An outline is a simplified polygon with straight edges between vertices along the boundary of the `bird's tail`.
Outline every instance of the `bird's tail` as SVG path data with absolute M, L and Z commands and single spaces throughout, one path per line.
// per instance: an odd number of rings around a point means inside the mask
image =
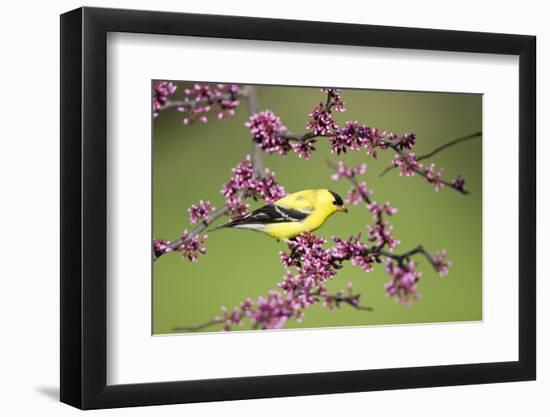
M 212 228 L 207 230 L 206 232 L 208 233 L 210 232 L 219 230 L 225 228 L 232 227 L 233 225 L 233 221 L 226 223 Z

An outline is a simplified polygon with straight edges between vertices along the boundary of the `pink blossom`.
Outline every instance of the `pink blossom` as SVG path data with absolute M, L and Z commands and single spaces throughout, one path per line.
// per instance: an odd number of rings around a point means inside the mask
M 186 258 L 192 262 L 197 262 L 199 254 L 205 254 L 206 250 L 203 245 L 206 241 L 208 237 L 207 235 L 192 235 L 186 230 L 182 233 L 181 239 L 183 243 L 175 251 L 182 252 L 182 256 Z
M 386 246 L 392 251 L 401 243 L 393 235 L 393 226 L 390 225 L 388 221 L 384 220 L 380 220 L 375 224 L 368 227 L 369 235 L 369 241 L 374 242 L 379 249 Z
M 366 206 L 372 214 L 375 221 L 375 225 L 368 226 L 369 236 L 369 241 L 374 242 L 379 250 L 380 249 L 386 246 L 391 250 L 393 250 L 401 243 L 393 235 L 393 228 L 389 223 L 389 222 L 383 219 L 383 215 L 393 216 L 397 211 L 397 209 L 391 207 L 388 201 L 382 205 L 375 202 L 372 202 Z
M 153 100 L 152 104 L 153 110 L 153 117 L 157 118 L 163 105 L 168 101 L 168 97 L 175 93 L 177 89 L 176 85 L 170 82 L 163 81 L 155 84 L 153 91 Z
M 429 183 L 433 183 L 434 185 L 434 191 L 440 191 L 438 190 L 444 187 L 444 185 L 442 178 L 444 173 L 444 169 L 440 168 L 436 173 L 435 168 L 435 164 L 431 163 L 429 166 L 425 171 L 426 179 Z
M 397 145 L 400 150 L 407 149 L 412 149 L 415 143 L 416 139 L 416 135 L 413 133 L 405 133 L 399 140 L 397 144 Z
M 232 195 L 226 198 L 226 205 L 228 208 L 231 216 L 241 216 L 247 213 L 250 206 L 244 202 L 242 196 L 238 195 Z
M 357 175 L 361 175 L 365 174 L 367 168 L 367 164 L 365 163 L 353 168 L 346 165 L 341 161 L 338 162 L 337 172 L 331 176 L 331 180 L 332 179 L 336 181 L 343 177 L 348 178 L 352 178 Z
M 351 237 L 346 241 L 334 236 L 333 239 L 336 245 L 332 248 L 332 256 L 339 260 L 339 261 L 350 260 L 353 266 L 359 266 L 366 272 L 373 271 L 372 263 L 377 261 L 377 256 L 369 251 L 368 246 L 360 241 L 360 234 Z
M 316 107 L 308 115 L 312 118 L 307 122 L 306 127 L 308 129 L 313 129 L 315 134 L 323 136 L 332 133 L 338 129 L 338 126 L 332 116 L 332 111 L 328 108 L 322 103 L 321 103 Z
M 332 88 L 322 88 L 321 91 L 327 94 L 327 98 L 329 103 L 329 107 L 333 109 L 338 112 L 345 112 L 345 104 L 340 94 L 340 89 Z
M 198 222 L 207 220 L 210 212 L 214 211 L 215 209 L 209 201 L 205 202 L 201 199 L 200 202 L 191 206 L 188 210 L 191 225 Z
M 310 140 L 306 141 L 303 141 L 292 143 L 291 146 L 294 151 L 298 156 L 299 157 L 304 159 L 307 160 L 311 157 L 313 151 L 315 151 L 315 147 L 312 145 L 316 143 L 316 140 Z
M 172 252 L 172 248 L 170 246 L 171 242 L 169 240 L 159 239 L 153 239 L 153 250 L 156 257 L 166 253 Z
M 351 187 L 350 188 L 347 195 L 346 201 L 348 204 L 357 205 L 366 200 L 373 195 L 373 191 L 367 187 L 366 182 L 362 181 Z
M 412 261 L 405 265 L 400 265 L 389 258 L 386 267 L 386 272 L 393 277 L 391 280 L 385 284 L 386 295 L 393 298 L 398 302 L 406 305 L 411 304 L 412 300 L 420 299 L 417 293 L 417 283 L 421 278 L 421 273 L 415 271 L 416 263 Z
M 188 88 L 184 90 L 184 104 L 178 107 L 178 111 L 184 113 L 183 125 L 187 125 L 197 121 L 205 124 L 208 120 L 207 114 L 214 111 L 217 119 L 221 120 L 234 115 L 236 107 L 238 107 L 240 103 L 238 99 L 239 86 L 235 84 L 217 84 L 214 86 L 207 84 L 195 83 L 192 88 Z
M 396 167 L 400 167 L 400 176 L 415 176 L 415 170 L 422 168 L 422 164 L 417 161 L 414 153 L 408 153 L 403 155 L 400 154 L 396 154 L 393 161 L 393 165 Z
M 251 188 L 256 192 L 255 196 L 260 198 L 264 200 L 268 203 L 272 203 L 282 198 L 286 195 L 284 187 L 276 182 L 275 174 L 266 168 L 265 173 L 262 177 L 256 180 L 254 184 Z
M 369 211 L 371 211 L 374 220 L 377 220 L 384 214 L 391 216 L 395 215 L 399 209 L 391 207 L 389 202 L 385 202 L 384 204 L 378 204 L 377 202 L 373 202 L 366 205 Z
M 265 111 L 252 115 L 245 125 L 249 128 L 253 141 L 256 142 L 261 149 L 268 153 L 273 153 L 277 152 L 282 155 L 285 155 L 291 148 L 289 142 L 280 136 L 286 132 L 286 128 L 278 117 L 270 110 L 265 110 Z
M 447 254 L 446 250 L 438 250 L 440 251 L 436 251 L 434 256 L 433 257 L 433 264 L 435 268 L 441 276 L 446 276 L 448 273 L 449 268 L 452 266 L 452 262 L 446 259 L 447 255 Z

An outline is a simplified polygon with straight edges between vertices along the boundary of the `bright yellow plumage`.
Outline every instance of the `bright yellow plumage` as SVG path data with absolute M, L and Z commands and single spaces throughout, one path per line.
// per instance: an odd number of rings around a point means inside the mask
M 342 200 L 337 194 L 325 189 L 315 189 L 313 190 L 306 190 L 290 194 L 272 204 L 267 205 L 219 227 L 220 228 L 227 227 L 249 229 L 259 231 L 278 239 L 287 240 L 307 231 L 314 231 L 324 224 L 328 217 L 337 212 L 347 212 Z
M 339 206 L 333 204 L 335 198 L 328 190 L 321 189 L 317 190 L 305 190 L 291 194 L 275 202 L 276 206 L 308 212 L 308 216 L 303 220 L 299 222 L 291 222 L 275 223 L 266 225 L 264 232 L 272 237 L 280 239 L 286 239 L 294 237 L 305 231 L 312 232 L 321 227 L 330 216 L 338 211 L 342 211 Z

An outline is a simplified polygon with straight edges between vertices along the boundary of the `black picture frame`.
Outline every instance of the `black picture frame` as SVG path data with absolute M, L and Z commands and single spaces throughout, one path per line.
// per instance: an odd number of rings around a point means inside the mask
M 533 380 L 536 376 L 536 124 L 536 38 L 532 36 L 288 20 L 94 8 L 85 7 L 61 15 L 61 355 L 61 401 L 82 409 L 89 409 L 289 396 Z M 107 385 L 107 186 L 106 41 L 108 32 L 120 32 L 328 44 L 514 55 L 519 56 L 519 323 L 519 361 L 505 362 L 266 376 L 119 385 Z

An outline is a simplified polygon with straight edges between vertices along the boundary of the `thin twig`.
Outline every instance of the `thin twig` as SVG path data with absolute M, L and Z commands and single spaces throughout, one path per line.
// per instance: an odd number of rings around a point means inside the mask
M 434 259 L 430 253 L 424 249 L 423 245 L 418 245 L 418 246 L 404 253 L 400 254 L 396 254 L 391 252 L 385 251 L 380 251 L 380 255 L 396 260 L 401 266 L 405 263 L 404 262 L 414 255 L 419 254 L 423 255 L 429 262 L 436 272 L 439 272 L 439 269 Z
M 416 160 L 419 161 L 429 158 L 433 156 L 441 151 L 450 147 L 469 140 L 477 138 L 482 136 L 482 131 L 471 134 L 450 141 L 438 147 L 426 154 L 417 157 Z M 394 165 L 388 165 L 379 175 L 380 177 L 384 176 L 388 172 L 392 170 L 397 167 Z
M 229 212 L 229 209 L 226 205 L 217 209 L 210 214 L 207 219 L 200 223 L 196 225 L 186 237 L 185 239 L 180 238 L 174 241 L 167 245 L 173 252 L 178 250 L 181 246 L 189 241 L 193 238 L 201 233 L 212 223 L 216 220 Z M 172 253 L 170 252 L 161 252 L 155 255 L 153 250 L 153 261 L 155 261 L 161 256 L 165 253 Z
M 212 99 L 207 97 L 200 100 L 172 100 L 168 99 L 165 103 L 160 106 L 158 110 L 160 112 L 174 107 L 179 108 L 188 108 L 199 107 L 205 105 L 212 104 Z M 232 98 L 231 93 L 226 93 L 216 97 L 216 100 L 228 100 Z M 237 93 L 238 97 L 246 98 L 247 94 L 246 89 Z
M 247 96 L 248 112 L 251 117 L 259 112 L 259 106 L 256 86 L 250 85 L 246 87 Z M 265 168 L 264 168 L 261 154 L 261 150 L 253 140 L 252 142 L 252 162 L 254 169 L 255 174 L 259 177 L 263 176 L 265 172 Z
M 334 302 L 339 309 L 339 304 L 344 303 L 358 310 L 371 312 L 375 310 L 371 307 L 358 304 L 357 300 L 358 296 L 346 296 L 339 294 L 324 294 L 317 292 L 312 295 Z M 225 319 L 222 317 L 215 317 L 214 319 L 196 326 L 178 326 L 172 328 L 173 331 L 177 331 L 198 332 L 204 329 L 215 325 L 224 323 Z M 243 312 L 238 314 L 239 321 L 246 317 Z M 254 323 L 252 329 L 257 330 L 257 323 Z
M 181 326 L 175 327 L 171 330 L 176 331 L 180 331 L 197 332 L 201 330 L 223 322 L 223 319 L 217 318 L 199 325 L 197 326 Z

